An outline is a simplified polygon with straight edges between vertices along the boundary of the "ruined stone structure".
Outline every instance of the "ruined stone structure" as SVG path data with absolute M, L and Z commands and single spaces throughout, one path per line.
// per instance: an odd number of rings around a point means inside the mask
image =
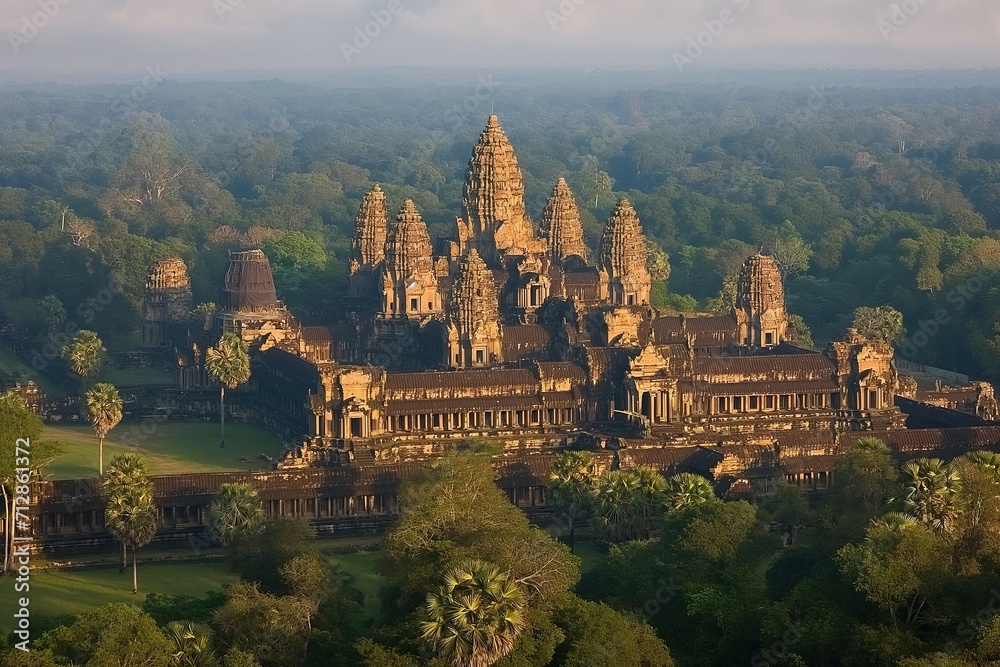
M 493 366 L 503 361 L 502 338 L 497 292 L 493 275 L 474 248 L 460 262 L 453 288 L 446 321 L 447 349 L 447 364 L 452 367 Z
M 161 349 L 170 345 L 172 338 L 170 330 L 173 326 L 186 324 L 192 309 L 192 294 L 187 268 L 182 259 L 172 258 L 158 262 L 152 269 L 147 279 L 143 308 L 144 317 L 143 326 L 143 347 Z

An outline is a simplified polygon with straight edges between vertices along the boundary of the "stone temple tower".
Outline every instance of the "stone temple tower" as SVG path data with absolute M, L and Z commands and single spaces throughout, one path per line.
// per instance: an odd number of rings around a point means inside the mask
M 376 297 L 380 292 L 381 284 L 379 280 L 385 255 L 388 232 L 388 216 L 385 195 L 377 183 L 364 197 L 356 217 L 351 259 L 349 267 L 349 290 L 352 297 Z
M 385 261 L 385 267 L 382 273 L 382 315 L 418 319 L 441 312 L 441 299 L 438 292 L 429 231 L 413 201 L 408 199 L 404 203 L 389 233 Z
M 476 250 L 472 249 L 460 262 L 452 289 L 446 320 L 446 362 L 449 366 L 461 368 L 493 365 L 502 361 L 502 330 L 500 322 L 497 291 L 493 274 Z
M 560 178 L 547 202 L 543 211 L 540 228 L 540 235 L 546 241 L 548 257 L 554 262 L 560 262 L 573 255 L 586 261 L 586 247 L 584 241 L 583 228 L 579 210 L 572 192 L 564 178 Z
M 608 276 L 609 302 L 615 305 L 637 305 L 648 304 L 650 299 L 651 279 L 646 265 L 647 259 L 646 241 L 635 210 L 626 198 L 621 198 L 615 207 L 606 225 L 602 237 L 598 269 Z
M 528 247 L 534 238 L 530 221 L 526 217 L 522 174 L 512 147 L 500 125 L 497 116 L 491 115 L 473 151 L 466 174 L 462 200 L 463 217 L 459 222 L 458 235 L 473 242 L 484 259 L 491 264 L 499 263 L 512 249 Z
M 170 341 L 169 328 L 171 324 L 184 322 L 188 319 L 192 306 L 192 294 L 188 272 L 182 259 L 175 257 L 158 262 L 152 269 L 147 279 L 143 308 L 144 313 L 143 334 L 143 348 L 159 348 L 166 347 Z
M 781 344 L 785 337 L 787 323 L 781 269 L 774 258 L 758 254 L 748 258 L 741 267 L 737 282 L 736 301 L 733 314 L 737 322 L 739 340 L 745 345 L 752 347 L 773 347 Z
M 263 350 L 288 340 L 294 340 L 297 335 L 298 327 L 293 317 L 282 302 L 278 300 L 269 261 L 264 252 L 258 249 L 230 253 L 223 285 L 215 317 L 215 334 L 236 333 L 250 346 L 251 351 Z

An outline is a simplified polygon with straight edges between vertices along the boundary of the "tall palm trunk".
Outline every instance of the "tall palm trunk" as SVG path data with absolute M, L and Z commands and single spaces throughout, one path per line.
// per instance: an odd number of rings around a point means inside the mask
M 220 413 L 221 435 L 220 448 L 224 448 L 225 434 L 225 400 L 224 396 L 225 390 L 225 386 L 223 383 L 220 387 Z
M 104 438 L 99 435 L 99 475 L 103 478 L 103 442 Z
M 136 548 L 137 547 L 133 546 L 133 556 L 132 560 L 133 570 L 133 594 L 137 594 L 138 589 L 137 586 L 137 573 L 136 552 Z
M 124 573 L 125 569 L 126 569 L 128 564 L 127 555 L 127 546 L 123 543 L 119 546 L 121 546 L 121 559 L 119 571 L 120 574 Z

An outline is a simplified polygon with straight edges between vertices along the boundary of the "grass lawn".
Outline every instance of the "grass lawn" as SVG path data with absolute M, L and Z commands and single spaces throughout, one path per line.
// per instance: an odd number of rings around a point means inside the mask
M 14 580 L 10 578 L 0 580 L 3 590 L 0 596 L 0 636 L 5 636 L 12 631 L 12 620 L 17 599 L 25 595 L 29 596 L 31 617 L 47 616 L 76 615 L 109 603 L 124 602 L 141 606 L 147 594 L 152 592 L 200 597 L 209 591 L 221 591 L 224 585 L 235 582 L 237 578 L 224 563 L 199 563 L 141 564 L 141 553 L 138 574 L 139 594 L 132 595 L 131 568 L 121 575 L 115 566 L 100 569 L 71 571 L 33 571 L 30 576 L 30 591 L 26 594 L 13 592 Z
M 265 469 L 268 465 L 258 457 L 261 452 L 277 459 L 283 450 L 279 437 L 253 425 L 238 423 L 226 423 L 226 448 L 219 448 L 219 425 L 215 423 L 189 423 L 123 422 L 111 432 L 105 441 L 104 452 L 105 466 L 115 454 L 127 451 L 137 452 L 145 457 L 151 474 L 160 475 L 186 473 Z M 64 450 L 43 472 L 54 479 L 70 479 L 96 477 L 98 466 L 98 450 L 97 441 L 92 428 L 83 424 L 46 424 L 43 439 L 58 440 L 64 444 Z
M 377 614 L 379 605 L 378 594 L 381 587 L 384 582 L 382 578 L 376 571 L 378 560 L 382 557 L 382 552 L 371 552 L 328 556 L 330 562 L 340 566 L 341 571 L 353 577 L 353 584 L 365 595 L 364 610 L 367 617 L 374 618 Z M 318 544 L 322 549 L 322 541 Z
M 174 372 L 165 372 L 160 368 L 116 369 L 112 368 L 103 370 L 100 374 L 100 381 L 110 383 L 121 389 L 132 387 L 156 385 L 173 386 L 176 377 Z

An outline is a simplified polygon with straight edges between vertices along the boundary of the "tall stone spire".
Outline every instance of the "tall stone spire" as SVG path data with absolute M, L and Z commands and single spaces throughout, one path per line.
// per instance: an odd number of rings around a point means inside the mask
M 437 292 L 437 280 L 435 276 L 430 236 L 426 225 L 412 200 L 406 199 L 388 236 L 383 283 L 383 312 L 389 314 L 404 315 L 408 317 L 419 317 L 440 311 L 440 302 Z
M 486 366 L 502 361 L 502 330 L 500 322 L 498 296 L 493 274 L 476 250 L 472 248 L 459 264 L 449 303 L 446 328 L 448 355 L 447 363 L 454 367 Z
M 385 256 L 388 231 L 388 216 L 385 195 L 377 183 L 364 197 L 357 213 L 355 225 L 355 233 L 353 238 L 351 259 L 349 263 L 349 293 L 354 297 L 370 298 L 378 294 L 378 279 Z
M 385 196 L 380 186 L 376 184 L 370 191 L 365 194 L 356 217 L 354 237 L 352 247 L 352 258 L 357 260 L 358 264 L 362 266 L 375 266 L 384 260 L 388 233 L 388 215 Z
M 467 170 L 462 202 L 463 216 L 469 227 L 469 233 L 477 239 L 480 252 L 488 261 L 493 261 L 503 256 L 508 249 L 516 245 L 524 246 L 533 235 L 530 222 L 526 218 L 523 179 L 513 149 L 499 123 L 496 115 L 491 115 L 473 151 Z
M 143 347 L 166 347 L 169 338 L 168 331 L 170 324 L 184 321 L 188 319 L 193 304 L 189 275 L 185 264 L 181 258 L 175 257 L 158 262 L 152 269 L 147 279 L 143 305 L 144 316 L 143 333 Z
M 787 326 L 787 320 L 781 270 L 776 260 L 771 257 L 758 254 L 748 258 L 742 266 L 738 277 L 734 315 L 737 321 L 740 340 L 746 345 L 754 347 L 768 347 L 779 345 L 784 339 Z
M 546 241 L 548 255 L 553 261 L 560 262 L 570 256 L 577 256 L 585 260 L 586 256 L 582 223 L 578 207 L 573 194 L 564 178 L 560 178 L 544 208 L 540 228 L 540 235 Z
M 617 305 L 630 305 L 647 304 L 649 299 L 651 280 L 646 264 L 647 258 L 646 242 L 637 214 L 627 198 L 622 198 L 618 202 L 606 224 L 602 237 L 599 264 L 599 269 L 607 275 L 609 281 L 610 301 Z

